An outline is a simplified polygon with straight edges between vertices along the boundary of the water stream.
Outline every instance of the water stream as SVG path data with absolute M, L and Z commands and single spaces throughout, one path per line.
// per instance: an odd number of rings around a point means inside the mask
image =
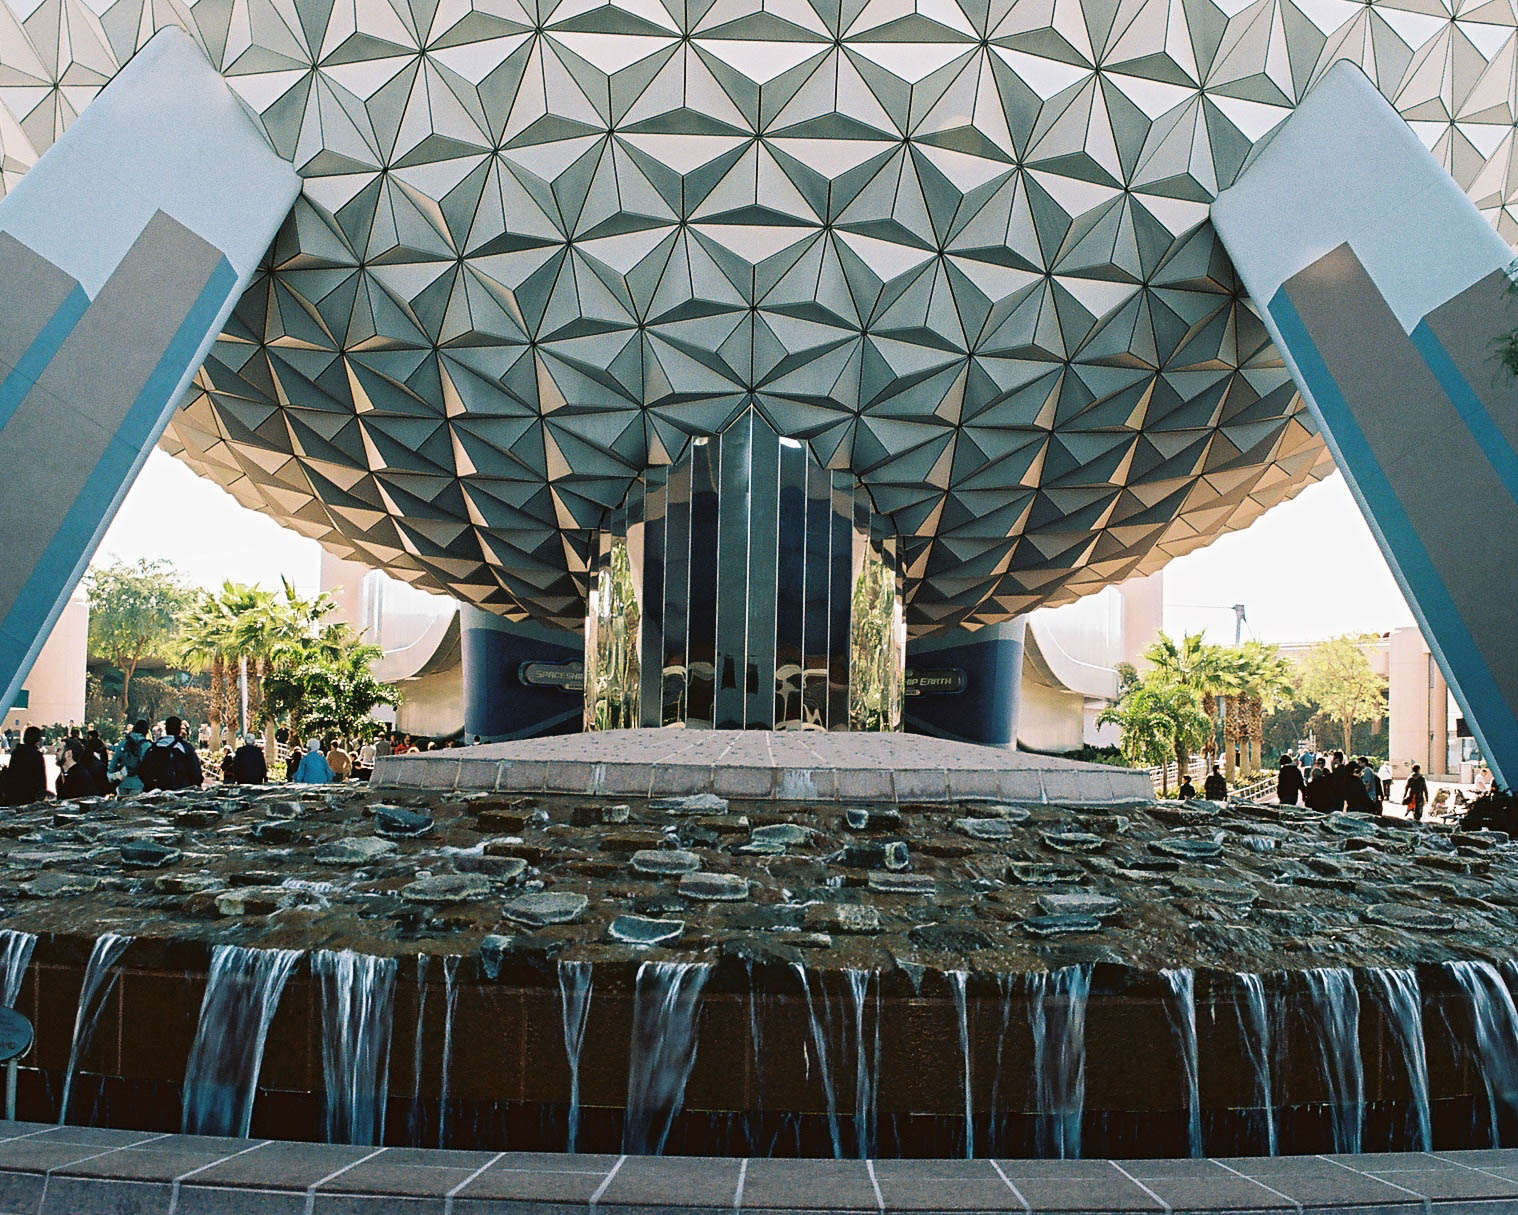
M 819 974 L 817 989 L 818 1001 L 814 1001 L 811 985 L 805 965 L 801 963 L 793 963 L 793 967 L 798 975 L 807 1007 L 810 1039 L 817 1060 L 820 1081 L 823 1086 L 827 1118 L 833 1157 L 840 1160 L 844 1156 L 837 1105 L 837 1096 L 831 1067 L 830 1046 L 831 1009 L 823 978 Z
M 1382 1006 L 1386 1023 L 1398 1045 L 1407 1074 L 1414 1105 L 1415 1121 L 1412 1149 L 1420 1151 L 1431 1151 L 1432 1142 L 1429 1080 L 1425 1049 L 1420 985 L 1415 972 L 1409 969 L 1371 968 L 1363 972 L 1371 991 Z
M 1259 974 L 1242 972 L 1236 975 L 1242 988 L 1241 997 L 1236 1004 L 1245 1056 L 1253 1076 L 1255 1092 L 1264 1113 L 1267 1155 L 1274 1156 L 1279 1152 L 1277 1116 L 1273 1098 L 1271 1063 L 1272 1053 L 1272 1025 L 1268 1014 L 1263 980 Z
M 459 994 L 457 976 L 462 959 L 461 955 L 448 955 L 443 958 L 444 984 L 444 1018 L 442 1050 L 439 1077 L 439 1112 L 437 1144 L 439 1148 L 446 1147 L 448 1139 L 447 1127 L 455 1016 Z
M 322 951 L 311 954 L 311 968 L 319 983 L 322 1000 L 322 1056 L 325 1091 L 324 1123 L 327 1142 L 371 1146 L 383 1141 L 397 960 L 347 951 Z
M 964 1107 L 964 1153 L 966 1158 L 973 1158 L 975 1154 L 971 1048 L 968 1021 L 967 980 L 969 975 L 964 971 L 950 971 L 946 976 L 949 982 L 955 1005 L 960 1050 Z
M 872 1159 L 876 1149 L 879 1052 L 880 991 L 877 971 L 847 968 L 844 973 L 852 1009 L 855 1052 L 855 1089 L 854 1122 L 857 1155 L 861 1159 Z M 873 1041 L 868 1040 L 865 1033 L 866 1007 L 871 980 L 876 981 L 875 1014 Z
M 288 978 L 302 956 L 301 951 L 218 945 L 214 949 L 196 1032 L 187 1063 L 183 1094 L 182 1131 L 188 1134 L 248 1137 L 256 1088 L 268 1030 Z
M 1470 1044 L 1487 1096 L 1490 1146 L 1501 1146 L 1503 1122 L 1511 1120 L 1518 1108 L 1518 1010 L 1500 974 L 1490 963 L 1479 961 L 1452 961 L 1443 964 L 1455 983 L 1471 998 L 1473 1034 Z
M 37 939 L 36 934 L 10 929 L 2 929 L 0 933 L 0 1005 L 14 1009 Z
M 1029 1019 L 1033 1038 L 1037 1152 L 1044 1157 L 1079 1158 L 1081 1150 L 1081 1130 L 1085 1092 L 1085 1016 L 1091 977 L 1091 965 L 1082 964 L 1030 975 Z
M 1188 1154 L 1195 1159 L 1203 1155 L 1198 1065 L 1198 1049 L 1195 1010 L 1195 981 L 1193 969 L 1161 969 L 1160 974 L 1171 994 L 1166 1006 L 1172 1030 L 1177 1040 L 1186 1088 Z
M 423 1116 L 422 1103 L 422 1081 L 424 1057 L 423 1049 L 425 1040 L 425 1015 L 427 996 L 427 976 L 430 960 L 428 955 L 422 954 L 417 956 L 415 989 L 417 1003 L 413 1045 L 412 1074 L 412 1093 L 408 1113 L 408 1143 L 421 1145 Z
M 593 984 L 593 967 L 588 961 L 560 961 L 556 970 L 560 995 L 562 1032 L 569 1070 L 570 1084 L 566 1151 L 576 1152 L 580 1111 L 579 1096 L 580 1059 L 585 1036 Z
M 1364 1114 L 1364 1086 L 1363 1061 L 1359 1044 L 1359 1000 L 1352 971 L 1341 968 L 1316 968 L 1302 971 L 1302 978 L 1307 990 L 1311 1013 L 1319 1029 L 1315 1042 L 1328 1089 L 1332 1116 L 1333 1150 L 1337 1153 L 1357 1153 L 1361 1150 Z
M 133 939 L 129 936 L 107 933 L 97 938 L 86 966 L 75 1016 L 69 1059 L 65 1073 L 58 1122 L 65 1125 L 79 1063 L 91 1044 L 101 1012 L 120 975 L 117 963 Z
M 674 1119 L 683 1104 L 684 1092 L 696 1055 L 702 991 L 712 968 L 708 964 L 688 962 L 643 962 L 636 974 L 629 1066 L 628 1089 L 622 1144 L 623 1154 L 661 1155 Z

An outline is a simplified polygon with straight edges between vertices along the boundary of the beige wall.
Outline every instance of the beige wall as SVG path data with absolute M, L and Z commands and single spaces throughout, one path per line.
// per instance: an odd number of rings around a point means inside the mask
M 1017 743 L 1023 747 L 1040 751 L 1067 751 L 1079 749 L 1084 741 L 1086 699 L 1084 695 L 1054 688 L 1037 678 L 1035 673 L 1025 662 L 1018 716 Z
M 1388 639 L 1389 721 L 1389 759 L 1397 777 L 1405 776 L 1413 763 L 1420 764 L 1426 774 L 1443 774 L 1448 766 L 1447 758 L 1449 722 L 1447 711 L 1449 695 L 1446 683 L 1419 630 L 1413 626 L 1392 631 Z
M 399 732 L 431 737 L 447 736 L 462 730 L 464 721 L 464 700 L 461 667 L 455 666 L 438 673 L 404 681 L 400 686 L 405 699 L 396 714 L 396 728 Z
M 85 705 L 85 682 L 89 612 L 83 592 L 79 591 L 69 600 L 22 686 L 29 694 L 29 705 L 23 709 L 14 709 L 4 716 L 3 728 L 22 729 L 28 723 L 41 726 L 72 721 L 83 724 Z

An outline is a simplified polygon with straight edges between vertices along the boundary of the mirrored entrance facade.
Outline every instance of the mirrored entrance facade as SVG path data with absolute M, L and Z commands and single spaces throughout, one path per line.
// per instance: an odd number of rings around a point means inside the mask
M 684 724 L 691 727 L 834 730 L 899 728 L 904 680 L 905 631 L 896 540 L 851 473 L 822 468 L 801 441 L 781 437 L 750 410 L 717 435 L 694 438 L 676 463 L 646 471 L 598 535 L 586 626 L 586 729 Z

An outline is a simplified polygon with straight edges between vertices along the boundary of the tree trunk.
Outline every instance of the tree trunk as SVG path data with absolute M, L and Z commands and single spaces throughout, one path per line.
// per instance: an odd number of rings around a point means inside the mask
M 212 728 L 213 742 L 219 738 L 225 694 L 226 669 L 224 660 L 219 656 L 213 659 L 211 671 L 211 684 L 208 711 L 209 723 Z
M 1203 697 L 1203 710 L 1209 720 L 1210 726 L 1208 737 L 1204 746 L 1204 756 L 1208 770 L 1217 751 L 1218 716 L 1219 704 L 1218 698 L 1215 694 L 1208 692 Z
M 1351 745 L 1352 729 L 1354 722 L 1353 717 L 1346 717 L 1343 723 L 1343 750 L 1347 760 L 1351 753 Z
M 134 660 L 123 667 L 123 683 L 121 693 L 121 710 L 123 719 L 129 716 L 130 711 L 129 696 L 130 683 L 138 663 Z

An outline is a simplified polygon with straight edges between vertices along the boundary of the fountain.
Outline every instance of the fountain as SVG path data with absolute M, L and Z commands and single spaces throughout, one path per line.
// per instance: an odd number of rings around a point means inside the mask
M 1265 1127 L 1266 1154 L 1272 1156 L 1278 1153 L 1277 1117 L 1273 1097 L 1271 1062 L 1272 1043 L 1271 1020 L 1267 1011 L 1264 985 L 1260 975 L 1244 972 L 1235 976 L 1239 982 L 1242 998 L 1235 1002 L 1241 1040 L 1253 1080 L 1254 1090 L 1263 1111 Z
M 1091 983 L 1091 966 L 1077 965 L 1032 975 L 1029 1014 L 1033 1040 L 1034 1083 L 1037 1106 L 1037 1145 L 1039 1155 L 1061 1158 L 1080 1158 L 1085 1094 L 1086 1045 L 1085 1034 L 1086 1007 Z
M 11 1009 L 15 1006 L 25 974 L 37 940 L 36 933 L 3 928 L 0 932 L 0 1005 Z
M 946 974 L 954 1002 L 960 1049 L 964 1106 L 964 1155 L 967 1159 L 975 1157 L 973 1096 L 972 1087 L 972 1060 L 967 1001 L 968 974 L 960 969 Z
M 439 1116 L 437 1136 L 437 1146 L 443 1147 L 447 1146 L 447 1124 L 449 1105 L 449 1092 L 453 1058 L 454 1027 L 458 997 L 458 972 L 461 959 L 458 955 L 448 955 L 443 960 L 444 978 L 444 1019 L 439 1079 Z
M 1387 1025 L 1397 1043 L 1408 1078 L 1414 1106 L 1414 1133 L 1411 1146 L 1417 1151 L 1430 1151 L 1432 1147 L 1432 1129 L 1428 1071 L 1424 1038 L 1421 992 L 1416 973 L 1410 969 L 1370 968 L 1363 972 L 1370 989 L 1380 1004 Z
M 853 1013 L 853 1033 L 855 1048 L 855 1091 L 854 1120 L 856 1153 L 860 1159 L 871 1159 L 875 1155 L 876 1129 L 878 1115 L 877 1098 L 880 1040 L 879 976 L 877 972 L 859 969 L 845 969 L 844 974 Z M 872 1043 L 867 1041 L 865 1033 L 866 1001 L 872 979 L 876 984 L 874 1034 Z
M 586 962 L 560 960 L 557 969 L 563 1038 L 570 1076 L 566 1142 L 566 1152 L 576 1152 L 580 1112 L 580 1062 L 588 1019 L 593 981 L 593 968 Z
M 817 995 L 821 1008 L 814 1002 L 811 985 L 806 967 L 797 962 L 794 967 L 800 982 L 807 1009 L 810 1040 L 815 1056 L 826 1105 L 828 1130 L 834 1159 L 840 1159 L 844 1156 L 837 1104 L 837 1097 L 830 1060 L 830 1006 L 825 986 L 819 983 Z
M 1500 1146 L 1503 1141 L 1503 1126 L 1510 1123 L 1518 1109 L 1518 1009 L 1497 968 L 1486 962 L 1461 960 L 1444 963 L 1452 979 L 1469 996 L 1473 1031 L 1467 1050 L 1474 1058 L 1486 1095 L 1490 1146 Z
M 1313 968 L 1302 972 L 1312 1015 L 1316 1018 L 1318 1033 L 1315 1041 L 1330 1096 L 1334 1152 L 1356 1153 L 1361 1150 L 1364 1114 L 1364 1073 L 1359 1041 L 1359 999 L 1351 970 L 1335 968 Z
M 128 936 L 106 933 L 96 940 L 86 966 L 75 1016 L 68 1063 L 65 1073 L 58 1118 L 59 1125 L 66 1123 L 74 1081 L 80 1061 L 90 1045 L 101 1012 L 120 975 L 116 965 L 133 939 Z
M 1169 989 L 1170 997 L 1167 1008 L 1179 1050 L 1186 1093 L 1188 1155 L 1193 1158 L 1203 1156 L 1195 1002 L 1195 973 L 1189 969 L 1162 969 L 1160 974 Z
M 686 962 L 645 962 L 638 966 L 630 1052 L 627 1105 L 621 1150 L 626 1154 L 661 1154 L 675 1116 L 679 1112 L 697 1049 L 698 1019 L 703 988 L 712 969 L 706 964 Z
M 393 958 L 380 958 L 348 951 L 322 951 L 311 954 L 312 971 L 320 983 L 322 1007 L 322 1058 L 325 1095 L 324 1125 L 327 1142 L 372 1146 L 383 1141 L 396 963 Z

